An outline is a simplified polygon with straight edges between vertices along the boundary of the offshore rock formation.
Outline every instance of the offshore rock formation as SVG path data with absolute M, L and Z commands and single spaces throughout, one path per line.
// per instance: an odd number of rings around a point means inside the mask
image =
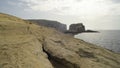
M 44 20 L 37 19 L 39 20 L 31 19 L 29 19 L 28 21 L 36 23 L 40 25 L 54 28 L 59 31 L 64 32 L 67 30 L 67 26 L 66 25 L 56 21 Z
M 78 23 L 76 24 L 71 24 L 69 27 L 69 31 L 72 32 L 80 33 L 85 31 L 85 27 L 82 23 Z
M 88 32 L 93 33 L 91 32 L 95 33 L 98 33 L 100 31 L 91 30 L 87 30 L 84 32 L 90 33 Z
M 29 22 L 27 20 L 27 22 L 19 18 L 5 14 L 0 14 L 0 68 L 120 68 L 120 54 L 115 53 L 108 50 L 104 48 L 94 45 L 78 39 L 73 38 L 72 36 L 66 35 L 62 33 L 51 28 L 40 26 L 37 25 Z

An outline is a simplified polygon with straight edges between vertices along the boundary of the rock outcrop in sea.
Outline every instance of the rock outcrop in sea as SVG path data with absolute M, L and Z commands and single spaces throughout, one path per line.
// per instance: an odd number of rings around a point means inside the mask
M 72 32 L 79 32 L 77 33 L 84 32 L 85 31 L 85 27 L 82 23 L 78 23 L 76 24 L 71 24 L 69 27 L 69 31 Z
M 67 34 L 74 35 L 79 33 L 86 32 L 85 27 L 82 23 L 75 23 L 77 24 L 72 24 L 69 26 L 69 30 L 67 30 L 63 33 Z
M 37 19 L 39 20 L 35 19 L 29 19 L 28 21 L 36 23 L 39 25 L 46 26 L 46 27 L 50 27 L 54 28 L 59 31 L 64 32 L 68 29 L 67 28 L 66 24 L 63 24 L 59 22 L 50 20 L 45 20 Z
M 79 39 L 73 38 L 72 36 L 64 34 L 54 29 L 42 26 L 39 26 L 30 22 L 22 20 L 22 19 L 9 15 L 0 13 L 0 68 L 120 68 L 120 54 L 116 53 L 113 52 L 101 47 L 91 44 Z

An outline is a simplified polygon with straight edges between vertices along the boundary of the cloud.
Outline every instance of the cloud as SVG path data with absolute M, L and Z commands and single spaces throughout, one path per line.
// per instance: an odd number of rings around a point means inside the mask
M 116 15 L 120 14 L 119 11 L 120 13 L 120 5 L 118 4 L 113 3 L 111 0 L 20 0 L 24 3 L 27 3 L 25 4 L 29 7 L 23 10 L 30 11 L 32 11 L 36 13 L 39 12 L 43 12 L 47 14 L 51 13 L 52 14 L 64 16 L 75 16 L 80 18 L 84 18 L 83 17 L 90 21 L 92 20 L 92 21 L 96 19 L 98 20 L 98 19 L 107 15 Z
M 75 0 L 78 2 L 84 1 L 82 0 Z
M 120 3 L 120 0 L 110 0 L 114 3 Z
M 52 13 L 58 15 L 70 15 L 82 17 L 83 16 L 87 18 L 93 18 L 93 19 L 101 16 L 110 15 L 108 14 L 112 15 L 116 15 L 120 14 L 119 11 L 120 13 L 120 5 L 115 3 L 115 2 L 119 2 L 120 0 L 17 0 L 21 2 L 17 3 L 16 4 L 19 6 L 25 6 L 27 7 L 23 9 L 27 11 L 40 12 Z M 10 0 L 10 4 L 14 4 L 15 4 L 15 3 L 12 3 Z
M 74 13 L 80 14 L 78 13 L 83 14 L 84 12 L 89 13 L 87 11 L 95 13 L 98 12 L 96 13 L 101 13 L 98 11 L 104 10 L 101 8 L 106 7 L 105 3 L 101 4 L 100 4 L 95 0 L 89 0 L 91 1 L 85 0 L 44 0 L 46 1 L 42 0 L 22 0 L 27 3 L 28 6 L 32 9 L 36 11 L 54 11 L 52 10 L 56 9 L 60 11 L 65 14 L 76 14 Z M 81 2 L 78 2 L 79 1 Z M 69 11 L 66 11 L 67 10 Z
M 6 0 L 2 0 L 4 1 L 0 2 L 0 6 L 1 10 L 0 11 L 6 12 L 26 18 L 41 18 L 52 19 L 57 20 L 61 22 L 61 21 L 67 24 L 73 23 L 76 22 L 83 22 L 87 25 L 89 25 L 86 27 L 90 27 L 92 25 L 96 25 L 91 27 L 91 28 L 98 27 L 97 25 L 101 25 L 101 23 L 104 27 L 104 23 L 109 25 L 109 23 L 116 23 L 116 25 L 120 25 L 119 23 L 120 13 L 120 0 L 11 0 L 13 1 Z
M 24 9 L 28 7 L 26 4 L 26 2 L 19 0 L 14 0 L 12 1 L 6 0 L 7 4 L 11 6 L 13 6 L 14 9 L 14 6 L 18 8 L 23 8 Z
M 71 4 L 73 0 L 67 1 L 69 0 L 50 0 L 46 1 L 40 0 L 29 0 L 25 2 L 27 3 L 27 5 L 32 9 L 36 11 L 50 11 L 56 9 L 61 10 L 65 7 L 69 7 L 70 5 L 68 4 Z

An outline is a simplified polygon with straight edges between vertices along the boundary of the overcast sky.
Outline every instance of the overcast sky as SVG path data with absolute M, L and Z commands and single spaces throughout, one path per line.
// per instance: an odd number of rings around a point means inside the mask
M 0 12 L 14 15 L 21 18 L 26 19 L 42 19 L 55 20 L 68 25 L 72 23 L 80 23 L 82 22 L 86 27 L 88 29 L 120 29 L 120 0 L 0 0 Z

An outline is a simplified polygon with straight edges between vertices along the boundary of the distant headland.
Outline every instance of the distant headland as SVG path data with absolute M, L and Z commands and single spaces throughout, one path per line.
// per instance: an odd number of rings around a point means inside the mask
M 82 33 L 86 32 L 84 33 L 98 32 L 98 31 L 91 30 L 87 30 L 85 29 L 85 25 L 82 24 L 84 23 L 80 23 L 72 24 L 70 25 L 68 31 L 67 28 L 66 24 L 63 24 L 57 21 L 48 20 L 40 19 L 28 19 L 27 21 L 33 22 L 39 25 L 43 25 L 44 26 L 53 28 L 66 34 L 73 34 L 74 35 L 75 34 Z

